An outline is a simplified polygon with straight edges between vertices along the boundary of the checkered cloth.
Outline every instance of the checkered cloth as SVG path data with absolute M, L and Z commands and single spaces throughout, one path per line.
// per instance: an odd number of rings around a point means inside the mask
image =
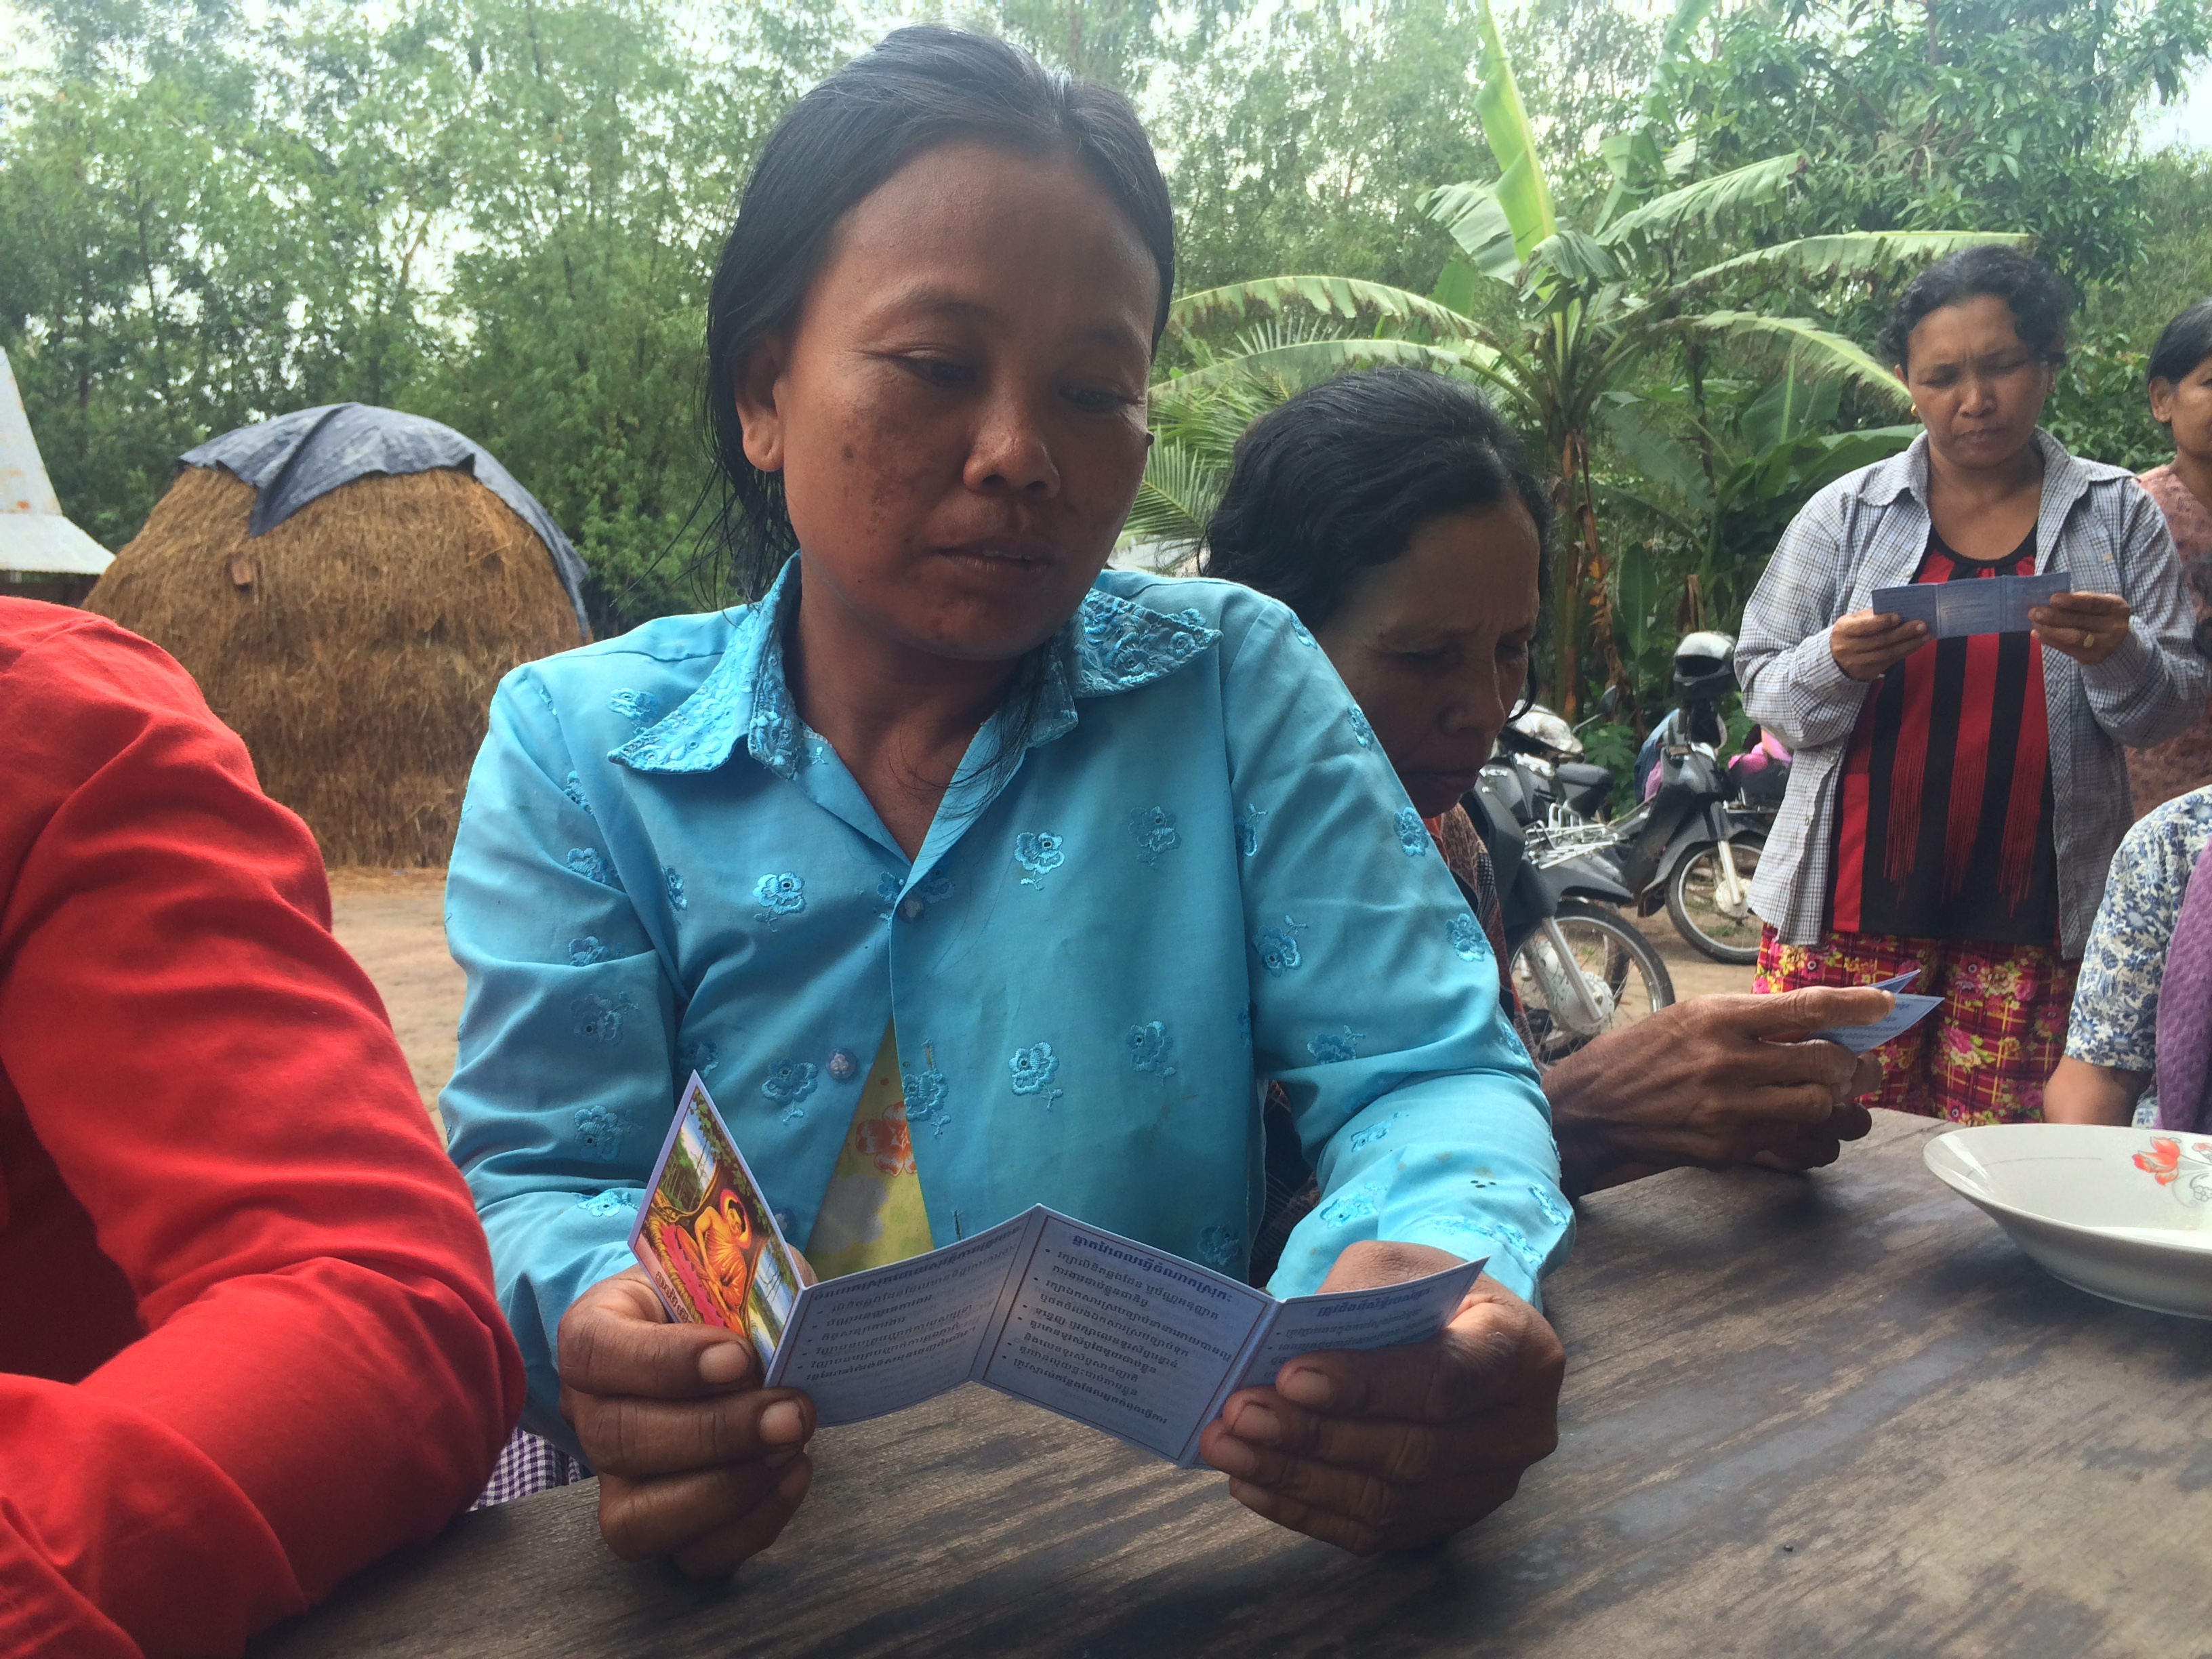
M 2174 546 L 2157 506 L 2130 472 L 2072 457 L 2054 438 L 2037 434 L 2045 462 L 2035 570 L 2069 572 L 2075 590 L 2121 594 L 2132 610 L 2129 640 L 2096 666 L 2086 669 L 2057 650 L 2042 653 L 2050 741 L 2063 953 L 2078 957 L 2087 938 L 2113 854 L 2132 819 L 2123 745 L 2147 746 L 2177 734 L 2199 718 L 2212 680 L 2191 645 L 2195 614 Z M 1874 588 L 1909 584 L 1929 542 L 1927 440 L 1923 434 L 1903 454 L 1849 475 L 1816 494 L 1786 530 L 1745 614 L 1735 659 L 1747 714 L 1795 752 L 1788 793 L 1753 882 L 1753 906 L 1788 945 L 1811 945 L 1820 938 L 1830 884 L 1836 784 L 1869 684 L 1845 677 L 1830 653 L 1828 628 L 1844 615 L 1869 608 Z
M 484 1492 L 470 1506 L 473 1510 L 509 1502 L 590 1478 L 588 1473 L 578 1461 L 555 1444 L 518 1427 L 503 1448 Z

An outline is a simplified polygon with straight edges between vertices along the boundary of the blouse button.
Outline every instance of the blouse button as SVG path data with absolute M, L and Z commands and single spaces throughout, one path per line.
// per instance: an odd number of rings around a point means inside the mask
M 833 1079 L 842 1082 L 848 1080 L 857 1073 L 859 1067 L 856 1056 L 851 1050 L 841 1048 L 833 1051 L 828 1060 L 828 1071 Z
M 918 921 L 923 915 L 927 907 L 924 901 L 918 896 L 908 896 L 899 906 L 900 915 L 909 921 Z

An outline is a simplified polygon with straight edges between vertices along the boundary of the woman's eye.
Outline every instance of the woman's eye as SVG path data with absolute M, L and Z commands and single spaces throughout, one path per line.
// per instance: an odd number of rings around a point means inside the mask
M 1082 386 L 1070 388 L 1066 394 L 1069 400 L 1085 413 L 1110 413 L 1130 407 L 1135 400 L 1118 388 L 1099 386 Z
M 949 388 L 969 385 L 975 378 L 974 371 L 967 365 L 955 360 L 942 357 L 908 356 L 898 360 L 903 367 L 929 385 Z

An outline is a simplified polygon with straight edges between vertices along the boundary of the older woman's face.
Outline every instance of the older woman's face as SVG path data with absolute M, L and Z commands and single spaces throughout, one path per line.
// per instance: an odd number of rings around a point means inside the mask
M 1538 536 L 1530 516 L 1516 500 L 1504 506 L 1439 515 L 1418 529 L 1403 556 L 1362 574 L 1316 636 L 1370 722 L 1417 810 L 1425 817 L 1444 813 L 1473 786 L 1527 679 L 1530 644 L 1540 620 Z
M 2016 461 L 2030 445 L 2052 382 L 2053 374 L 2020 338 L 2008 303 L 1996 295 L 1980 295 L 1960 304 L 1938 307 L 1913 327 L 1900 374 L 1934 449 L 1949 464 L 1963 470 L 2002 468 Z
M 2161 378 L 2149 382 L 2148 398 L 2154 417 L 2169 427 L 2177 453 L 2212 463 L 2212 358 L 2206 359 L 2176 382 Z
M 976 662 L 1010 661 L 1048 637 L 1073 611 L 1105 562 L 1139 484 L 1149 441 L 1145 414 L 1158 270 L 1137 230 L 1079 162 L 1014 155 L 979 143 L 960 142 L 920 155 L 846 214 L 790 334 L 766 342 L 738 372 L 736 391 L 747 457 L 763 471 L 781 473 L 810 594 L 823 586 L 896 649 Z

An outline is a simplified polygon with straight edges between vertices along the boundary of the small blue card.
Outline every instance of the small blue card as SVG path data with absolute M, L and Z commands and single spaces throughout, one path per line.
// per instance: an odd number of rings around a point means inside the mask
M 1894 614 L 1902 621 L 1922 621 L 1936 639 L 2030 631 L 2029 610 L 2046 605 L 2056 593 L 2071 591 L 2069 573 L 2060 571 L 2038 574 L 1972 579 L 1880 588 L 1873 591 L 1869 608 L 1876 614 Z

